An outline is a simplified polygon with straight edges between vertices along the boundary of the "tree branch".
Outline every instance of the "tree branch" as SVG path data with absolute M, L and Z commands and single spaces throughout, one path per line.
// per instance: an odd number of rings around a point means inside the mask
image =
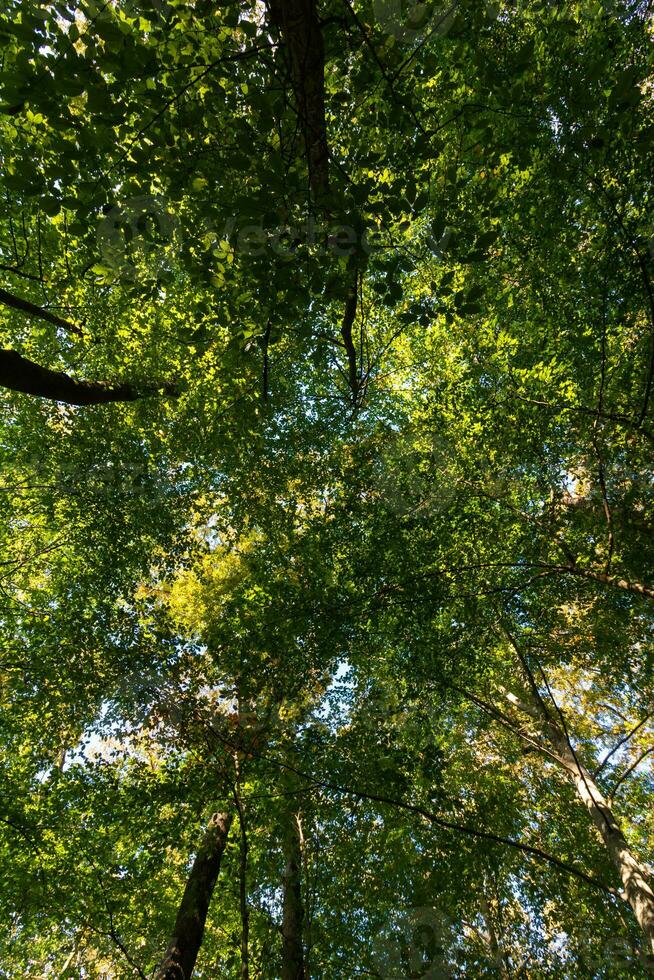
M 62 372 L 57 372 L 41 366 L 12 350 L 0 349 L 0 386 L 30 395 L 75 405 L 85 405 L 132 401 L 161 392 L 174 398 L 179 392 L 171 383 L 156 383 L 150 386 L 138 387 L 129 383 L 120 383 L 113 386 L 103 382 L 79 381 Z
M 0 303 L 17 310 L 52 324 L 78 336 L 83 336 L 83 332 L 81 328 L 75 324 L 65 319 L 60 317 L 48 310 L 38 306 L 28 300 L 15 296 L 0 287 Z
M 647 721 L 651 716 L 653 712 L 648 712 L 643 719 L 636 724 L 631 730 L 620 739 L 613 749 L 611 749 L 596 769 L 592 776 L 596 777 L 600 773 L 610 759 L 626 742 L 630 740 L 633 736 Z
M 353 404 L 356 408 L 359 393 L 360 381 L 357 360 L 357 354 L 352 335 L 357 308 L 357 298 L 358 276 L 356 270 L 353 282 L 348 290 L 341 327 L 341 335 L 347 357 L 348 371 L 347 375 Z
M 646 756 L 654 751 L 654 746 L 651 746 L 641 753 L 616 782 L 611 791 L 609 797 L 611 804 L 619 788 L 643 760 Z

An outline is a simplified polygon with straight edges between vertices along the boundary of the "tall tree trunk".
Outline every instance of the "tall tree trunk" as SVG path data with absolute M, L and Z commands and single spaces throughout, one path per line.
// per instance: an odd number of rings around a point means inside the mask
M 625 897 L 632 909 L 636 919 L 648 941 L 650 948 L 654 953 L 654 892 L 649 883 L 647 870 L 634 856 L 611 809 L 589 771 L 575 758 L 562 731 L 551 733 L 550 741 L 556 752 L 560 755 L 580 798 L 588 811 L 607 848 L 610 857 L 618 871 L 623 885 Z
M 611 808 L 591 774 L 582 764 L 573 750 L 561 725 L 550 717 L 536 696 L 532 702 L 506 692 L 507 699 L 524 713 L 537 721 L 541 732 L 553 751 L 550 756 L 554 756 L 575 786 L 578 795 L 588 812 L 606 847 L 611 860 L 618 872 L 623 885 L 623 896 L 630 906 L 639 925 L 648 942 L 650 948 L 654 953 L 654 892 L 650 884 L 648 871 L 633 854 Z
M 243 804 L 240 798 L 240 784 L 235 794 L 237 808 L 239 817 L 240 839 L 239 884 L 240 915 L 241 919 L 241 980 L 249 980 L 249 911 L 247 897 L 247 878 L 249 845 Z
M 298 813 L 289 813 L 283 835 L 283 851 L 285 860 L 282 931 L 282 961 L 281 980 L 305 980 L 305 970 L 303 944 L 303 931 L 304 909 L 302 904 L 301 883 L 302 852 L 301 845 L 301 828 Z
M 176 394 L 175 388 L 167 383 L 139 388 L 129 383 L 110 385 L 103 382 L 78 381 L 62 372 L 58 372 L 43 367 L 12 350 L 2 349 L 0 353 L 0 386 L 16 391 L 39 397 L 75 405 L 85 405 L 132 401 L 160 391 L 170 395 Z
M 324 42 L 317 0 L 267 0 L 272 22 L 278 31 L 287 51 L 290 78 L 295 98 L 298 120 L 303 133 L 310 188 L 314 203 L 325 217 L 333 217 L 329 200 L 330 184 L 330 153 L 327 132 L 325 101 L 325 61 Z M 341 325 L 341 346 L 345 352 L 347 365 L 343 369 L 350 390 L 349 395 L 353 411 L 359 408 L 365 379 L 358 359 L 363 359 L 363 350 L 358 351 L 352 334 L 356 318 L 359 281 L 356 261 L 348 270 L 348 284 L 345 294 L 345 305 Z M 365 257 L 359 242 L 350 254 L 358 253 L 357 262 L 364 267 Z
M 324 71 L 325 67 L 323 38 L 316 0 L 268 0 L 271 17 L 282 38 L 288 54 L 289 71 L 295 99 L 298 117 L 304 139 L 310 186 L 315 199 L 320 202 L 329 189 L 329 152 L 326 127 Z
M 171 939 L 163 962 L 157 974 L 157 980 L 190 980 L 203 938 L 207 913 L 218 875 L 232 820 L 232 814 L 215 813 L 211 818 L 195 858 L 178 911 Z

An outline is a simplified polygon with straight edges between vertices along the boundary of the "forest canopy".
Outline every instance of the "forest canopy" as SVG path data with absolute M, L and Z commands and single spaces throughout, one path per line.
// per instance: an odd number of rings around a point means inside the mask
M 6 0 L 0 18 L 0 729 L 0 978 L 351 980 L 355 978 L 643 978 L 654 974 L 654 200 L 654 15 L 645 0 L 453 0 L 240 0 L 105 0 L 77 3 Z

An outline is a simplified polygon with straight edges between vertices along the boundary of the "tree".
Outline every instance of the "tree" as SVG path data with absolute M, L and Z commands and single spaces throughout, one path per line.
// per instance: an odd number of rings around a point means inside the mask
M 168 948 L 158 974 L 161 980 L 171 980 L 192 975 L 199 950 L 202 942 L 206 918 L 215 886 L 232 819 L 232 814 L 216 812 L 210 819 L 194 860 L 184 891 Z
M 10 3 L 1 18 L 0 398 L 3 521 L 0 575 L 2 798 L 0 900 L 9 927 L 0 939 L 0 976 L 227 977 L 479 976 L 634 977 L 651 973 L 653 517 L 651 468 L 654 313 L 650 212 L 652 160 L 651 11 L 636 0 L 603 6 L 467 2 L 405 13 L 394 3 L 296 0 L 221 5 L 123 0 L 109 5 Z

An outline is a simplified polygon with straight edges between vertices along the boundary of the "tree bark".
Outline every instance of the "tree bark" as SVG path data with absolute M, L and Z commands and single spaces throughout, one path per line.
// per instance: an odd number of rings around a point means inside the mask
M 654 953 L 654 896 L 645 867 L 635 858 L 611 809 L 589 771 L 576 760 L 563 733 L 559 731 L 557 735 L 550 735 L 550 742 L 561 757 L 580 798 L 591 816 L 594 824 L 605 844 L 612 861 L 619 873 L 623 886 L 625 898 L 633 910 L 636 919 L 648 941 L 650 949 Z
M 269 0 L 269 7 L 273 23 L 279 32 L 288 53 L 290 75 L 301 129 L 304 139 L 310 187 L 316 200 L 320 201 L 329 189 L 329 154 L 325 116 L 324 45 L 316 0 Z
M 173 931 L 166 954 L 157 974 L 157 980 L 190 980 L 203 938 L 207 913 L 218 875 L 232 820 L 232 814 L 215 813 L 211 818 L 195 858 L 178 911 Z
M 355 269 L 353 282 L 348 291 L 341 328 L 341 336 L 346 353 L 348 366 L 347 375 L 350 389 L 353 408 L 356 409 L 358 401 L 360 386 L 359 368 L 357 362 L 357 353 L 352 334 L 356 316 L 357 308 L 358 276 Z
M 326 216 L 330 215 L 329 199 L 330 181 L 330 156 L 326 120 L 325 97 L 325 57 L 323 36 L 316 0 L 267 0 L 272 22 L 279 32 L 288 53 L 289 72 L 297 109 L 298 118 L 304 139 L 311 194 L 320 211 Z M 348 382 L 353 411 L 358 409 L 364 379 L 357 363 L 357 351 L 352 334 L 357 309 L 358 273 L 355 265 L 347 291 L 341 327 L 342 344 L 346 352 L 347 368 L 344 372 Z
M 239 896 L 241 923 L 241 980 L 249 980 L 249 924 L 250 916 L 247 898 L 247 878 L 249 845 L 243 804 L 240 798 L 240 786 L 235 795 L 239 818 L 240 836 L 239 889 Z
M 572 749 L 566 735 L 561 726 L 546 714 L 542 705 L 521 700 L 509 692 L 504 692 L 507 699 L 520 710 L 538 722 L 542 734 L 553 750 L 549 757 L 554 756 L 575 786 L 578 796 L 586 808 L 605 845 L 611 860 L 617 870 L 623 885 L 623 897 L 630 906 L 639 925 L 648 942 L 650 950 L 654 953 L 654 892 L 650 884 L 648 871 L 634 856 L 612 810 L 590 772 L 584 767 Z
M 574 566 L 567 566 L 566 570 L 574 575 L 585 578 L 615 587 L 647 598 L 654 599 L 654 588 L 635 581 L 630 581 L 617 575 L 612 575 Z
M 140 389 L 129 383 L 110 385 L 103 382 L 78 381 L 62 372 L 57 372 L 41 366 L 12 350 L 2 349 L 0 353 L 0 386 L 30 395 L 80 406 L 113 402 L 122 402 L 133 401 L 161 391 L 172 396 L 176 393 L 173 386 L 165 384 Z
M 299 817 L 295 812 L 288 816 L 287 825 L 284 829 L 283 848 L 285 862 L 282 930 L 282 961 L 281 980 L 306 980 L 303 944 L 303 931 L 304 911 L 301 892 L 301 866 L 302 862 L 301 839 L 301 831 Z

